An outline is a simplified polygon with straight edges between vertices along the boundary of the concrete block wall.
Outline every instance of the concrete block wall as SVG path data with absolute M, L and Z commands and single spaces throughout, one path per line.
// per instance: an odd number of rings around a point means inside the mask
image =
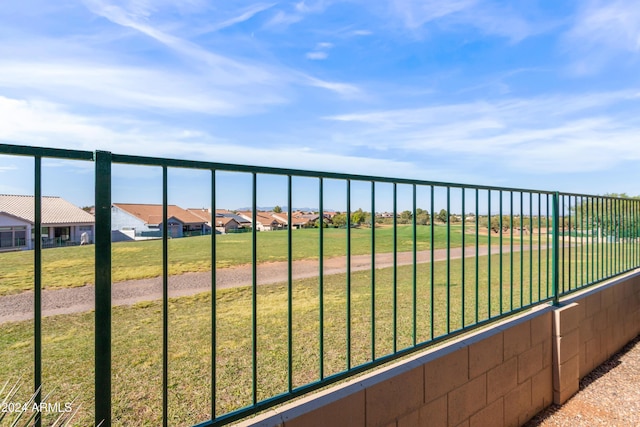
M 342 426 L 384 427 L 439 426 L 491 427 L 520 426 L 555 401 L 564 402 L 577 391 L 580 379 L 640 333 L 640 272 L 620 279 L 563 302 L 561 307 L 544 306 L 518 319 L 506 321 L 437 349 L 432 349 L 348 382 L 317 393 L 237 424 L 241 426 L 287 427 Z
M 640 334 L 640 273 L 636 273 L 594 290 L 573 299 L 578 305 L 579 309 L 577 315 L 580 331 L 578 344 L 579 358 L 579 374 L 581 379 L 614 354 L 627 343 Z

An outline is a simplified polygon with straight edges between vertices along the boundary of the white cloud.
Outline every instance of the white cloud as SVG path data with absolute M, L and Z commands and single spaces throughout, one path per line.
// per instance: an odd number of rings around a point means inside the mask
M 283 167 L 297 169 L 318 170 L 372 175 L 417 176 L 420 170 L 408 162 L 329 153 L 297 146 L 287 147 L 256 147 L 235 145 L 199 130 L 177 128 L 152 122 L 132 121 L 120 118 L 98 119 L 76 115 L 67 111 L 61 106 L 45 102 L 21 100 L 0 97 L 0 114 L 3 118 L 3 125 L 0 129 L 0 142 L 5 143 L 86 150 L 106 150 L 120 154 L 149 155 L 164 157 L 192 159 L 210 159 L 218 162 Z M 0 171 L 13 169 L 3 166 Z M 274 150 L 279 154 L 274 157 Z M 380 171 L 391 171 L 385 174 Z
M 221 87 L 244 87 L 249 88 L 248 92 L 255 98 L 256 89 L 268 88 L 273 90 L 273 94 L 280 93 L 287 84 L 306 84 L 310 81 L 312 86 L 322 87 L 343 94 L 345 85 L 335 84 L 328 81 L 318 85 L 319 79 L 305 76 L 293 70 L 280 66 L 274 66 L 264 63 L 254 63 L 247 60 L 236 60 L 210 51 L 188 40 L 175 36 L 149 24 L 146 21 L 142 22 L 128 15 L 124 10 L 99 0 L 86 0 L 94 13 L 107 19 L 114 23 L 124 27 L 133 29 L 161 43 L 173 51 L 196 62 L 196 64 L 206 66 L 206 70 L 199 69 L 200 72 L 205 72 L 210 82 L 215 82 Z M 274 18 L 280 24 L 291 23 L 295 21 L 296 17 L 280 11 Z
M 218 23 L 202 28 L 197 32 L 201 34 L 209 32 L 213 32 L 236 25 L 237 24 L 245 22 L 251 19 L 260 13 L 270 9 L 276 5 L 276 3 L 271 3 L 269 4 L 256 4 L 249 7 L 243 12 L 238 15 Z
M 394 0 L 391 5 L 391 15 L 400 20 L 405 28 L 418 33 L 423 30 L 429 31 L 429 26 L 437 23 L 440 28 L 449 28 L 457 31 L 462 27 L 470 27 L 478 29 L 482 33 L 501 36 L 509 39 L 513 42 L 517 42 L 528 37 L 548 30 L 559 24 L 548 19 L 541 20 L 528 18 L 529 10 L 523 7 L 520 11 L 517 4 L 508 4 L 504 6 L 485 0 L 453 0 L 449 1 L 427 0 Z
M 440 105 L 422 108 L 380 111 L 339 115 L 327 118 L 342 124 L 338 129 L 344 137 L 343 144 L 375 150 L 397 149 L 403 152 L 412 152 L 419 157 L 430 157 L 435 153 L 454 158 L 500 159 L 501 163 L 513 170 L 533 172 L 555 172 L 604 170 L 623 161 L 640 159 L 640 123 L 635 106 L 627 110 L 636 95 L 632 91 L 572 96 L 550 96 L 531 99 L 514 99 L 503 101 Z
M 309 52 L 305 55 L 307 59 L 316 60 L 323 60 L 328 58 L 328 53 L 323 51 L 312 51 L 314 52 Z
M 572 71 L 581 74 L 591 74 L 600 71 L 609 61 L 626 62 L 634 58 L 627 55 L 631 53 L 637 55 L 640 51 L 640 9 L 635 1 L 620 0 L 616 1 L 587 1 L 577 15 L 573 26 L 566 34 L 564 40 L 564 48 L 568 55 L 573 58 Z

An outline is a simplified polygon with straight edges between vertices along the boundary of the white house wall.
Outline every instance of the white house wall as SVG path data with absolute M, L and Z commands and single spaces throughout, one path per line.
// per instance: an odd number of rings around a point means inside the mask
M 134 229 L 137 231 L 148 231 L 152 230 L 144 222 L 144 221 L 134 216 L 115 206 L 113 206 L 111 210 L 111 230 L 129 230 Z

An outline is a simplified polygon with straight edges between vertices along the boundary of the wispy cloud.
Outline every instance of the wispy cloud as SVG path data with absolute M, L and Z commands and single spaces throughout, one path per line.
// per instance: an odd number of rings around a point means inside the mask
M 235 144 L 202 131 L 158 124 L 154 122 L 134 121 L 124 118 L 113 117 L 106 119 L 99 119 L 78 115 L 65 110 L 62 106 L 39 101 L 26 101 L 0 97 L 0 114 L 3 118 L 3 125 L 0 129 L 0 142 L 27 145 L 48 146 L 92 151 L 101 149 L 126 154 L 165 156 L 174 158 L 205 159 L 220 162 L 274 166 L 303 169 L 348 172 L 360 174 L 379 175 L 381 170 L 401 170 L 405 176 L 418 173 L 418 169 L 409 162 L 371 158 L 363 156 L 328 153 L 324 150 L 307 149 L 299 146 L 288 146 L 280 150 L 273 147 L 254 147 Z M 274 149 L 279 153 L 274 163 Z
M 309 52 L 305 55 L 307 59 L 315 60 L 323 60 L 328 58 L 328 53 L 324 51 L 311 51 L 313 52 Z
M 576 16 L 574 24 L 565 36 L 564 43 L 564 48 L 568 55 L 574 59 L 572 70 L 579 74 L 592 74 L 601 70 L 609 61 L 614 60 L 625 63 L 630 60 L 637 63 L 640 50 L 640 10 L 636 2 L 632 0 L 618 0 L 616 1 L 595 1 L 585 2 Z M 636 55 L 629 57 L 629 52 Z
M 449 1 L 427 0 L 394 0 L 391 5 L 392 15 L 401 21 L 405 28 L 415 32 L 427 28 L 431 24 L 436 24 L 441 28 L 450 28 L 456 31 L 465 27 L 475 28 L 483 33 L 504 37 L 516 42 L 538 33 L 546 31 L 558 24 L 547 19 L 543 20 L 528 18 L 526 10 L 518 10 L 516 5 L 503 6 L 491 1 L 481 0 L 455 0 Z
M 327 42 L 318 43 L 313 51 L 307 52 L 306 57 L 312 60 L 322 60 L 327 59 L 329 55 L 328 50 L 332 48 L 334 44 Z
M 454 0 L 448 1 L 428 0 L 424 1 L 416 0 L 395 0 L 391 3 L 396 12 L 403 20 L 406 26 L 410 28 L 417 28 L 431 21 L 460 12 L 471 7 L 477 3 L 477 0 Z
M 275 7 L 276 3 L 271 3 L 269 4 L 255 4 L 248 7 L 238 15 L 217 23 L 199 29 L 198 33 L 200 34 L 217 31 L 248 21 L 260 13 Z
M 397 149 L 422 155 L 451 154 L 470 156 L 480 159 L 501 159 L 502 163 L 514 170 L 533 172 L 555 172 L 603 170 L 622 161 L 640 158 L 640 146 L 637 135 L 640 131 L 640 121 L 632 108 L 624 114 L 612 111 L 629 108 L 638 97 L 634 91 L 574 96 L 548 96 L 531 99 L 512 99 L 504 101 L 443 105 L 414 109 L 392 110 L 340 115 L 327 118 L 344 124 L 341 135 L 352 134 L 344 143 L 376 149 Z
M 254 90 L 258 88 L 272 88 L 281 91 L 284 86 L 292 84 L 304 84 L 311 81 L 313 86 L 322 87 L 343 94 L 343 87 L 330 82 L 323 82 L 326 84 L 315 84 L 320 80 L 316 78 L 297 78 L 301 73 L 282 66 L 244 60 L 236 60 L 204 48 L 189 40 L 178 37 L 150 24 L 146 21 L 133 18 L 127 11 L 102 0 L 85 0 L 94 13 L 105 18 L 118 25 L 135 30 L 161 43 L 176 53 L 194 61 L 198 64 L 206 66 L 206 73 L 210 82 L 217 82 L 218 85 L 228 87 L 248 87 Z M 280 19 L 289 19 L 283 15 Z

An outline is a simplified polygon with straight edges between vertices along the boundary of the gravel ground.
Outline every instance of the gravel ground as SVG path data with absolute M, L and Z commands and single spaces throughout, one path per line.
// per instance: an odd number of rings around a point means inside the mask
M 43 316 L 66 314 L 94 310 L 94 286 L 79 287 L 55 290 L 46 290 L 42 291 Z M 134 280 L 112 284 L 112 306 L 130 305 L 143 301 L 162 299 L 162 279 L 158 278 Z M 0 297 L 0 323 L 33 319 L 34 292 L 26 292 L 19 294 Z M 169 297 L 175 297 L 191 295 L 211 290 L 211 272 L 202 273 L 188 273 L 169 277 Z M 250 264 L 228 268 L 220 269 L 216 271 L 216 284 L 218 289 L 252 285 L 252 269 Z M 257 281 L 259 285 L 288 281 L 288 262 L 259 263 Z M 293 262 L 293 279 L 300 279 L 318 276 L 318 260 L 302 260 Z M 346 272 L 346 257 L 333 257 L 324 260 L 324 276 Z M 355 255 L 351 257 L 351 271 L 363 271 L 371 268 L 371 255 Z M 376 268 L 385 268 L 393 266 L 393 253 L 376 254 Z M 397 265 L 409 265 L 413 263 L 413 252 L 398 252 Z M 430 251 L 421 251 L 417 253 L 417 263 L 430 262 Z M 447 259 L 447 250 L 434 250 L 434 261 Z M 451 259 L 456 259 L 462 256 L 461 248 L 453 248 L 450 252 Z M 466 247 L 465 257 L 475 257 L 475 247 Z M 487 247 L 479 247 L 479 255 L 487 254 Z M 492 246 L 492 254 L 499 252 L 499 246 Z M 503 253 L 509 253 L 509 246 L 503 246 Z M 514 246 L 514 251 L 520 250 Z
M 532 419 L 525 427 L 544 426 L 542 427 L 557 426 L 577 427 L 608 426 L 625 427 L 640 426 L 640 335 L 618 353 L 597 368 L 580 381 L 580 391 L 563 406 L 554 405 Z

